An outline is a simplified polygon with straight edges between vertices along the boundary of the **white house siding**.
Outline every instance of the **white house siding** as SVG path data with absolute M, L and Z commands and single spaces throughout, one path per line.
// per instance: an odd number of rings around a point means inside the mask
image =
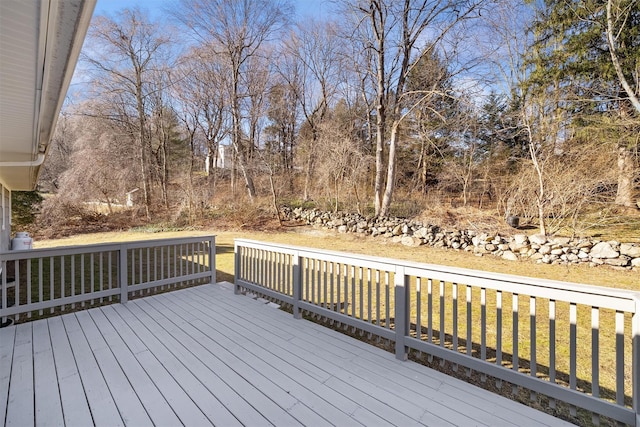
M 11 192 L 0 183 L 0 252 L 5 251 L 9 249 L 11 232 L 10 222 L 11 218 L 11 206 L 10 204 Z

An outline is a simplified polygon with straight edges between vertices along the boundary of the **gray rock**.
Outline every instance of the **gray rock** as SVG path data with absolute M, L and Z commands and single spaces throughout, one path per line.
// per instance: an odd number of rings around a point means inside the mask
M 622 243 L 621 245 L 620 243 L 620 254 L 628 256 L 632 258 L 636 258 L 640 257 L 640 246 L 629 244 Z
M 554 237 L 551 241 L 555 244 L 559 245 L 564 246 L 568 245 L 571 239 L 567 237 Z
M 413 237 L 405 236 L 406 237 L 402 237 L 401 242 L 402 245 L 407 246 L 415 247 L 420 245 L 420 240 L 418 239 L 414 239 Z
M 590 254 L 592 258 L 597 259 L 610 259 L 615 258 L 619 256 L 619 252 L 614 249 L 609 242 L 601 242 L 592 247 Z
M 508 260 L 512 261 L 516 261 L 518 260 L 518 256 L 512 252 L 510 251 L 506 251 L 502 254 L 502 258 Z
M 639 257 L 631 260 L 630 265 L 634 267 L 640 267 L 640 257 Z
M 543 245 L 547 242 L 547 237 L 541 234 L 535 234 L 531 236 L 529 236 L 529 241 L 536 244 Z
M 564 250 L 561 248 L 555 248 L 557 249 L 552 249 L 550 253 L 553 255 L 562 255 L 564 254 Z
M 345 225 L 342 225 L 338 227 L 338 232 L 341 233 L 347 233 L 348 229 L 349 228 Z
M 516 244 L 520 245 L 527 244 L 529 241 L 528 236 L 523 234 L 517 234 L 513 236 L 513 242 Z
M 580 258 L 575 254 L 571 253 L 566 255 L 567 260 L 571 262 L 578 262 Z
M 629 258 L 625 256 L 621 256 L 617 258 L 604 259 L 604 263 L 608 265 L 624 267 L 628 265 L 629 265 L 630 258 Z
M 587 252 L 589 251 L 592 246 L 593 248 L 593 243 L 589 241 L 581 241 L 577 246 L 578 249 L 582 249 L 586 251 Z
M 541 246 L 538 252 L 543 255 L 545 255 L 550 254 L 552 250 L 550 245 L 545 245 Z
M 510 251 L 511 250 L 514 252 L 525 252 L 529 250 L 530 246 L 527 242 L 519 243 L 515 241 L 514 241 L 509 244 Z

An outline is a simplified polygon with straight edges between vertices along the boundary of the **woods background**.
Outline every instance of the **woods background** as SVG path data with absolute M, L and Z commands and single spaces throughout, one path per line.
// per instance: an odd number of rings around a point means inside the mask
M 316 19 L 296 16 L 295 2 L 276 0 L 178 0 L 164 11 L 122 10 L 112 16 L 95 16 L 40 179 L 40 191 L 45 193 L 39 224 L 55 228 L 75 218 L 116 218 L 129 223 L 162 222 L 185 225 L 237 218 L 240 223 L 271 216 L 283 205 L 354 211 L 372 216 L 437 216 L 458 208 L 474 218 L 516 215 L 542 233 L 588 234 L 593 228 L 620 220 L 638 219 L 640 123 L 640 1 L 634 0 L 421 0 L 347 0 L 328 3 L 333 13 Z

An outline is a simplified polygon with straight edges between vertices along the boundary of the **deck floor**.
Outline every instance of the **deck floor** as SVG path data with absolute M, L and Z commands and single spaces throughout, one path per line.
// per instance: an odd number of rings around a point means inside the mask
M 170 426 L 296 425 L 319 426 L 383 425 L 486 426 L 567 425 L 563 421 L 412 362 L 399 362 L 389 353 L 308 321 L 295 319 L 289 314 L 246 296 L 235 296 L 227 283 L 197 287 L 27 323 L 0 329 L 0 419 L 7 426 L 165 425 Z

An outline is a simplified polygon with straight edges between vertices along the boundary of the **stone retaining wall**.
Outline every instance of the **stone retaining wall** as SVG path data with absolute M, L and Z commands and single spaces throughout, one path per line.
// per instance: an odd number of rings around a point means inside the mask
M 503 236 L 491 233 L 482 233 L 472 230 L 444 230 L 436 226 L 423 224 L 418 221 L 399 218 L 370 218 L 357 214 L 340 212 L 336 213 L 323 212 L 315 209 L 290 208 L 286 207 L 282 209 L 283 217 L 290 220 L 300 221 L 310 225 L 327 229 L 336 230 L 341 233 L 359 233 L 375 237 L 382 237 L 407 246 L 418 246 L 422 245 L 468 251 L 481 256 L 489 254 L 509 260 L 527 259 L 546 264 L 571 264 L 586 263 L 592 266 L 607 265 L 617 269 L 640 270 L 640 243 L 622 243 L 614 241 L 602 241 L 590 239 L 572 239 L 565 237 L 548 237 L 538 234 L 531 235 L 517 234 L 510 236 Z

